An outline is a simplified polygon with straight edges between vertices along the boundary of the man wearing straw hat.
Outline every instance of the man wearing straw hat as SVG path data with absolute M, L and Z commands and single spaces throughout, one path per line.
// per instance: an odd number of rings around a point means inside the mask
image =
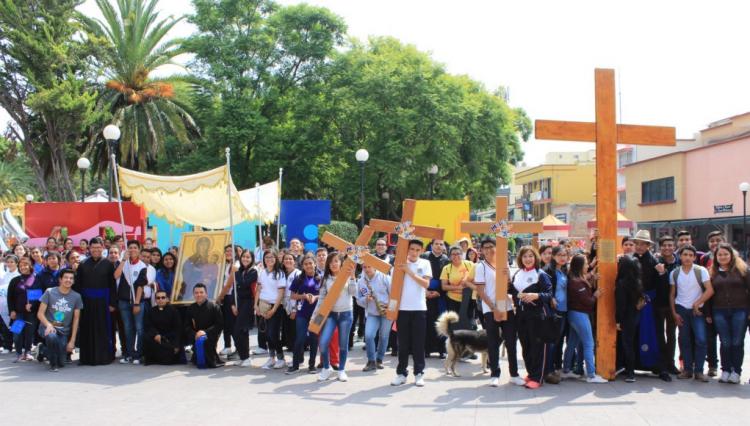
M 659 265 L 659 263 L 650 250 L 653 244 L 649 230 L 639 230 L 631 240 L 635 242 L 635 252 L 634 256 L 641 263 L 641 274 L 643 289 L 648 301 L 640 312 L 640 322 L 638 332 L 638 364 L 642 370 L 649 370 L 658 375 L 660 379 L 666 382 L 672 382 L 671 378 L 660 354 L 660 348 L 666 345 L 664 332 L 659 332 L 657 325 L 656 310 L 654 305 L 657 295 L 657 287 L 660 282 L 660 275 L 665 273 L 663 265 Z

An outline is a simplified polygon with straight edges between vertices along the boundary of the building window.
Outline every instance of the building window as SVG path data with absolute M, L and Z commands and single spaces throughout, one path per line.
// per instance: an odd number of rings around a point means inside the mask
M 626 209 L 626 191 L 622 191 L 618 193 L 618 207 L 621 211 Z
M 642 204 L 654 203 L 666 201 L 674 201 L 674 177 L 670 177 L 644 182 L 642 182 Z
M 621 168 L 633 162 L 633 151 L 629 149 L 618 153 L 618 168 Z

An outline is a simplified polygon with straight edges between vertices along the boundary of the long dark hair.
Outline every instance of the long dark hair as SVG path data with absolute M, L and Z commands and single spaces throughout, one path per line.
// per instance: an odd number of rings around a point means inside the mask
M 641 264 L 636 258 L 628 256 L 622 256 L 618 262 L 618 269 L 616 283 L 628 292 L 633 300 L 638 300 L 643 294 L 643 288 L 641 278 Z
M 719 250 L 724 250 L 729 252 L 730 256 L 730 261 L 727 273 L 733 273 L 737 272 L 741 277 L 745 277 L 747 270 L 747 266 L 741 258 L 737 256 L 731 244 L 721 242 L 713 252 L 713 261 L 710 270 L 710 274 L 712 278 L 718 274 L 720 266 L 717 257 Z
M 245 249 L 240 253 L 238 260 L 239 262 L 239 267 L 238 272 L 243 272 L 246 270 L 251 269 L 254 267 L 255 263 L 255 257 L 253 251 L 252 251 Z M 250 255 L 251 257 L 251 261 L 249 266 L 245 267 L 242 263 L 242 258 L 246 253 Z
M 346 257 L 347 256 L 336 251 L 329 253 L 329 254 L 326 260 L 325 269 L 323 277 L 323 282 L 325 282 L 331 274 L 330 266 L 334 258 L 338 258 L 341 264 L 342 269 L 343 267 L 343 263 Z M 341 269 L 340 269 L 338 273 L 341 273 Z
M 176 270 L 177 266 L 177 258 L 174 254 L 170 252 L 165 252 L 167 253 L 164 253 L 161 259 L 161 269 L 165 270 L 169 272 L 173 272 Z M 164 263 L 164 259 L 168 257 L 171 257 L 173 260 L 173 264 L 172 268 L 167 268 Z
M 266 256 L 270 254 L 274 256 L 275 261 L 271 271 L 273 275 L 274 279 L 278 279 L 282 272 L 281 263 L 279 259 L 275 250 L 271 249 L 264 250 L 261 262 L 263 269 L 267 271 L 268 270 L 266 266 L 265 260 Z
M 568 275 L 570 279 L 577 278 L 584 278 L 586 271 L 585 272 L 586 257 L 581 254 L 577 254 L 573 256 L 570 262 L 570 267 Z

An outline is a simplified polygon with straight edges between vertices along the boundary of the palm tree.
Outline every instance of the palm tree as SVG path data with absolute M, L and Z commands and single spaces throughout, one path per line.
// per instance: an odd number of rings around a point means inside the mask
M 25 195 L 33 192 L 33 181 L 28 164 L 20 160 L 15 160 L 10 162 L 4 161 L 0 161 L 0 204 L 4 205 L 21 200 Z
M 182 52 L 179 39 L 164 40 L 167 34 L 184 17 L 176 18 L 171 16 L 161 20 L 155 10 L 157 0 L 116 0 L 117 10 L 106 0 L 95 0 L 103 15 L 104 21 L 92 21 L 95 33 L 105 38 L 111 44 L 104 59 L 107 80 L 103 101 L 112 113 L 116 122 L 121 127 L 120 152 L 125 166 L 137 169 L 151 168 L 159 154 L 163 154 L 165 139 L 171 135 L 183 143 L 190 143 L 190 136 L 199 135 L 199 130 L 190 113 L 189 95 L 192 87 L 184 77 L 177 75 L 161 78 L 150 78 L 152 72 L 166 65 L 177 65 L 173 59 Z

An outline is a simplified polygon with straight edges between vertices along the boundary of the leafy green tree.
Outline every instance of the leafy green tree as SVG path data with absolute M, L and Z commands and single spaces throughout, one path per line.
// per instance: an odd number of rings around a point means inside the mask
M 92 30 L 107 40 L 111 47 L 101 59 L 105 66 L 107 79 L 103 102 L 121 127 L 120 151 L 124 165 L 137 169 L 146 169 L 155 164 L 157 156 L 164 154 L 165 142 L 169 136 L 186 145 L 190 143 L 191 136 L 199 136 L 199 130 L 191 114 L 190 96 L 191 84 L 184 76 L 175 75 L 162 78 L 154 78 L 150 74 L 166 65 L 178 65 L 173 59 L 182 52 L 179 39 L 167 39 L 168 34 L 183 18 L 168 17 L 159 21 L 159 14 L 155 10 L 158 0 L 117 0 L 117 10 L 106 0 L 96 0 L 97 4 L 104 17 L 104 22 L 97 21 Z
M 103 118 L 96 105 L 97 93 L 92 83 L 97 78 L 97 69 L 94 65 L 99 47 L 95 38 L 88 37 L 75 8 L 81 4 L 82 0 L 2 0 L 0 4 L 0 105 L 9 115 L 11 120 L 7 132 L 10 138 L 20 143 L 33 172 L 36 187 L 43 199 L 73 199 L 73 188 L 70 177 L 69 168 L 92 137 L 91 128 Z

